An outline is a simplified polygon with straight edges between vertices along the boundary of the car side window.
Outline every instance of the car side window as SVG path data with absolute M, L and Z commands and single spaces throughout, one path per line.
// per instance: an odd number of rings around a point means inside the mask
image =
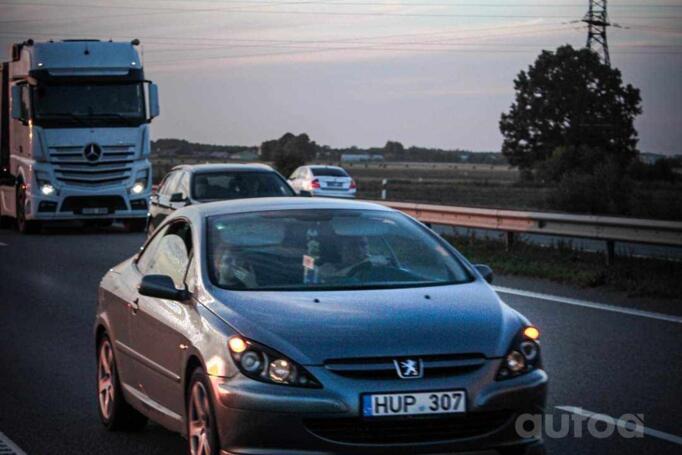
M 182 193 L 183 197 L 187 198 L 189 194 L 189 174 L 186 172 L 182 172 L 176 189 L 172 193 Z
M 166 194 L 164 195 L 170 194 L 169 189 L 174 179 L 177 174 L 177 170 L 167 175 L 164 180 L 162 185 L 159 190 L 160 195 L 161 194 Z
M 181 289 L 185 287 L 184 279 L 189 265 L 192 250 L 191 231 L 188 223 L 181 221 L 170 225 L 165 232 L 160 235 L 160 240 L 154 251 L 148 251 L 150 258 L 146 259 L 147 254 L 143 254 L 143 256 L 138 263 L 138 267 L 143 274 L 147 274 L 168 275 L 173 281 L 177 289 Z
M 165 235 L 168 229 L 168 226 L 165 226 L 161 231 L 156 234 L 143 250 L 137 262 L 137 266 L 141 273 L 144 275 L 148 274 L 151 266 L 154 262 L 156 252 L 162 239 Z

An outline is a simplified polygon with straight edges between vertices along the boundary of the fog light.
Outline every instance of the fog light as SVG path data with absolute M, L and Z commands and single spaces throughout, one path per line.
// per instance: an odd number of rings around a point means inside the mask
M 506 359 L 507 368 L 513 373 L 517 373 L 521 371 L 525 368 L 525 358 L 520 352 L 516 351 L 511 351 L 508 355 Z
M 241 364 L 244 369 L 245 370 L 250 373 L 255 373 L 261 371 L 262 367 L 262 361 L 261 356 L 257 353 L 253 351 L 247 351 L 242 355 L 241 360 Z
M 48 183 L 45 183 L 41 185 L 40 189 L 42 194 L 46 196 L 49 196 L 55 193 L 55 189 L 52 184 Z
M 139 194 L 143 192 L 146 186 L 144 182 L 136 182 L 131 189 L 131 192 L 134 194 Z
M 285 382 L 289 377 L 292 371 L 291 366 L 288 361 L 282 359 L 278 359 L 270 363 L 269 367 L 268 372 L 269 377 L 272 381 L 280 383 Z

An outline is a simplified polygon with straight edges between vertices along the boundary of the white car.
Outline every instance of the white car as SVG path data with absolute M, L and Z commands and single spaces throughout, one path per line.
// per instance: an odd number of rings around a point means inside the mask
M 355 182 L 343 168 L 335 166 L 315 165 L 309 165 L 297 168 L 289 178 L 289 182 L 293 189 L 299 194 L 309 194 L 313 196 L 321 196 L 343 198 L 355 198 L 357 187 Z

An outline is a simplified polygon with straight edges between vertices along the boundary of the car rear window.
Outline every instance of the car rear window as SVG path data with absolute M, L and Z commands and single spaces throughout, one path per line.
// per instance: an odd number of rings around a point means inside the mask
M 324 176 L 335 177 L 349 177 L 345 170 L 338 168 L 311 168 L 313 175 L 318 177 L 321 176 L 326 177 Z

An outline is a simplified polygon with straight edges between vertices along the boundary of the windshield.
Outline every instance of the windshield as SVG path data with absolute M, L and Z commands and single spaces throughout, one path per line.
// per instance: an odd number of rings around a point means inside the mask
M 323 290 L 391 288 L 454 284 L 471 281 L 472 277 L 458 259 L 438 240 L 417 224 L 400 213 L 369 210 L 310 210 L 288 210 L 214 216 L 208 218 L 208 269 L 212 282 L 219 287 L 236 290 Z
M 318 176 L 341 177 L 348 177 L 348 175 L 343 169 L 330 167 L 328 168 L 317 168 L 313 167 L 311 170 L 314 176 Z
M 38 123 L 56 123 L 70 125 L 104 126 L 113 125 L 138 125 L 146 121 L 144 94 L 144 88 L 141 82 L 125 83 L 89 84 L 85 83 L 71 84 L 42 84 L 32 88 L 34 117 Z
M 202 201 L 236 199 L 262 197 L 294 196 L 293 192 L 286 182 L 274 172 L 217 172 L 213 173 L 201 173 L 194 176 L 192 184 L 192 199 Z

